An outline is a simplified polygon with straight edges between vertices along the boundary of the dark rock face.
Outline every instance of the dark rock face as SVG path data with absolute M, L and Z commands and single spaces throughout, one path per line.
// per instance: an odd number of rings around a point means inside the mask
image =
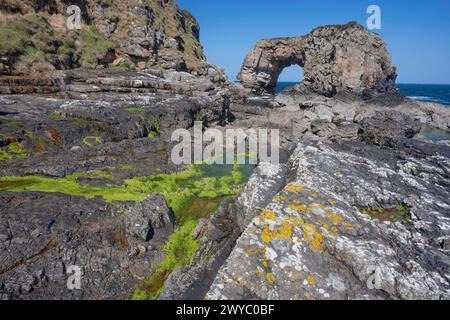
M 159 195 L 151 195 L 142 202 L 135 204 L 137 205 L 129 210 L 125 218 L 125 222 L 127 233 L 144 241 L 148 241 L 156 237 L 159 239 L 167 239 L 170 234 L 174 231 L 175 225 L 175 217 L 167 205 L 163 196 Z
M 138 241 L 127 238 L 122 214 L 98 199 L 89 200 L 57 194 L 28 193 L 19 195 L 2 191 L 0 195 L 0 299 L 123 299 L 132 294 L 133 287 L 139 282 L 139 277 L 146 275 L 149 263 L 155 259 L 156 251 L 145 250 L 138 255 L 133 254 L 136 246 L 145 248 L 147 247 Z M 82 266 L 81 290 L 68 290 L 69 266 Z
M 406 138 L 410 139 L 420 132 L 422 126 L 418 120 L 415 121 L 408 116 L 398 112 L 387 111 L 385 112 L 379 112 L 373 117 L 364 119 L 360 124 L 359 135 L 362 140 L 367 143 L 382 146 L 393 147 L 396 142 Z
M 361 26 L 353 22 L 345 25 L 320 27 L 314 30 L 309 34 L 301 37 L 279 38 L 259 41 L 244 60 L 239 76 L 243 86 L 250 89 L 255 93 L 262 94 L 266 93 L 273 94 L 279 77 L 283 69 L 291 65 L 300 65 L 304 71 L 304 78 L 301 88 L 309 90 L 327 96 L 332 96 L 339 92 L 346 91 L 362 96 L 372 96 L 372 94 L 385 93 L 395 89 L 396 69 L 392 65 L 385 43 L 381 37 L 366 30 Z

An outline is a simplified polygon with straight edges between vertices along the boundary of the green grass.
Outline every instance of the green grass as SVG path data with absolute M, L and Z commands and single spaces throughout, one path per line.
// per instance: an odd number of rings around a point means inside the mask
M 27 191 L 54 193 L 61 193 L 91 199 L 95 197 L 102 197 L 106 202 L 123 201 L 142 201 L 150 194 L 158 192 L 165 196 L 169 205 L 176 214 L 194 197 L 206 197 L 211 198 L 234 195 L 239 192 L 238 185 L 245 181 L 249 174 L 242 172 L 242 165 L 230 166 L 229 172 L 218 169 L 215 171 L 208 168 L 216 166 L 196 165 L 186 166 L 184 171 L 167 174 L 148 176 L 136 177 L 122 181 L 122 185 L 92 186 L 79 184 L 76 178 L 88 176 L 93 177 L 104 174 L 104 170 L 97 170 L 69 175 L 63 178 L 57 179 L 39 176 L 11 177 L 0 177 L 0 191 L 22 192 Z M 17 150 L 20 155 L 24 151 Z
M 17 15 L 14 20 L 0 24 L 0 56 L 14 56 L 23 64 L 28 66 L 38 64 L 52 64 L 54 55 L 57 54 L 61 55 L 74 56 L 80 66 L 87 68 L 95 68 L 105 63 L 103 59 L 109 51 L 115 48 L 115 43 L 106 38 L 93 26 L 84 27 L 81 30 L 69 33 L 64 33 L 54 30 L 43 15 L 33 13 L 23 15 Z M 124 67 L 132 67 L 132 65 L 126 65 Z
M 20 128 L 24 121 L 19 120 L 15 120 L 1 117 L 0 118 L 1 123 L 5 125 L 6 127 L 16 129 L 16 128 Z
M 119 65 L 113 65 L 111 62 L 108 66 L 108 68 L 115 69 L 113 68 L 128 70 L 133 70 L 137 67 L 136 66 L 130 59 L 125 58 Z
M 80 57 L 78 61 L 81 67 L 88 68 L 96 68 L 99 64 L 99 60 L 103 59 L 107 52 L 115 48 L 115 43 L 107 39 L 97 30 L 95 26 L 88 26 L 90 27 L 85 27 L 78 32 L 81 45 L 77 48 L 77 52 Z
M 0 149 L 0 161 L 5 161 L 12 160 L 14 159 L 13 155 L 9 154 L 9 153 L 2 149 Z

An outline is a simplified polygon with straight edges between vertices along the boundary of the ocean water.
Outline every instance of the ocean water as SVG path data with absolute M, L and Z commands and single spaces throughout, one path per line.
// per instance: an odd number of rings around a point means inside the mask
M 276 89 L 276 94 L 278 94 L 282 91 L 288 88 L 290 88 L 296 85 L 298 83 L 296 82 L 278 82 Z
M 418 101 L 439 103 L 450 106 L 450 85 L 442 85 L 420 84 L 398 84 L 397 86 L 399 90 L 403 92 L 406 96 L 410 98 Z
M 438 103 L 450 106 L 450 85 L 440 85 L 418 84 L 398 84 L 396 87 L 408 97 L 417 101 L 430 102 Z M 294 87 L 297 83 L 295 82 L 279 82 L 276 91 L 277 94 L 287 88 Z

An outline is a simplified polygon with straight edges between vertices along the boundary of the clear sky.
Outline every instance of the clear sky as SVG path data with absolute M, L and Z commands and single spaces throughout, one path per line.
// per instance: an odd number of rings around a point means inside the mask
M 303 35 L 308 33 L 317 26 L 329 24 L 340 24 L 355 20 L 366 26 L 366 21 L 369 16 L 366 12 L 368 5 L 375 4 L 380 6 L 382 14 L 382 29 L 377 31 L 385 38 L 394 63 L 398 68 L 398 83 L 443 83 L 450 84 L 450 0 L 337 0 L 178 0 L 178 5 L 192 13 L 199 21 L 201 28 L 201 40 L 209 62 L 224 67 L 230 79 L 235 79 L 245 56 L 257 41 L 263 38 Z M 280 76 L 280 81 L 298 81 L 299 69 L 289 68 Z

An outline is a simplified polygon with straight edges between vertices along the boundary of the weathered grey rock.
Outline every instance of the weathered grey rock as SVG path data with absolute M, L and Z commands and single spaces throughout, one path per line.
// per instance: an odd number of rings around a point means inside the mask
M 386 45 L 381 37 L 366 30 L 355 22 L 344 25 L 319 27 L 304 37 L 279 38 L 259 41 L 246 57 L 238 77 L 244 86 L 256 93 L 266 93 L 273 94 L 280 74 L 284 68 L 296 64 L 302 67 L 304 71 L 304 78 L 301 87 L 323 95 L 330 96 L 343 91 L 347 91 L 360 96 L 389 92 L 395 89 L 396 69 L 391 64 L 391 60 L 387 50 Z
M 175 219 L 173 213 L 168 207 L 163 196 L 159 195 L 151 195 L 141 202 L 136 204 L 134 207 L 129 210 L 125 218 L 126 229 L 128 235 L 138 238 L 144 241 L 148 241 L 156 237 L 159 239 L 167 238 L 174 230 L 175 224 Z
M 422 124 L 442 130 L 450 133 L 450 109 L 446 106 L 435 103 L 419 102 L 407 99 L 405 103 L 398 106 L 395 109 L 408 115 L 414 119 L 419 120 Z
M 148 252 L 138 257 L 128 257 L 128 247 L 138 245 L 126 238 L 123 216 L 121 212 L 115 212 L 102 200 L 97 198 L 91 200 L 59 194 L 44 194 L 29 192 L 18 194 L 1 191 L 0 196 L 0 287 L 0 298 L 6 300 L 13 299 L 31 300 L 54 299 L 121 299 L 131 296 L 134 288 L 147 273 L 149 264 L 155 259 L 155 252 Z M 67 283 L 70 275 L 68 266 L 80 266 L 82 273 L 81 290 L 69 290 Z
M 359 136 L 364 142 L 380 146 L 392 146 L 400 140 L 406 138 L 412 138 L 421 131 L 421 125 L 419 121 L 415 121 L 408 116 L 398 112 L 386 111 L 384 112 L 379 112 L 373 117 L 363 119 L 360 125 Z
M 449 299 L 450 280 L 448 274 L 450 265 L 449 252 L 442 247 L 442 240 L 448 233 L 450 212 L 449 193 L 450 173 L 449 148 L 415 142 L 411 140 L 403 150 L 384 150 L 354 142 L 330 146 L 319 144 L 308 145 L 300 144 L 291 159 L 292 169 L 297 171 L 296 176 L 249 225 L 240 238 L 227 261 L 220 271 L 207 295 L 208 299 L 428 299 Z M 392 208 L 400 204 L 408 207 L 408 217 L 403 220 L 377 219 L 362 212 L 364 208 Z

